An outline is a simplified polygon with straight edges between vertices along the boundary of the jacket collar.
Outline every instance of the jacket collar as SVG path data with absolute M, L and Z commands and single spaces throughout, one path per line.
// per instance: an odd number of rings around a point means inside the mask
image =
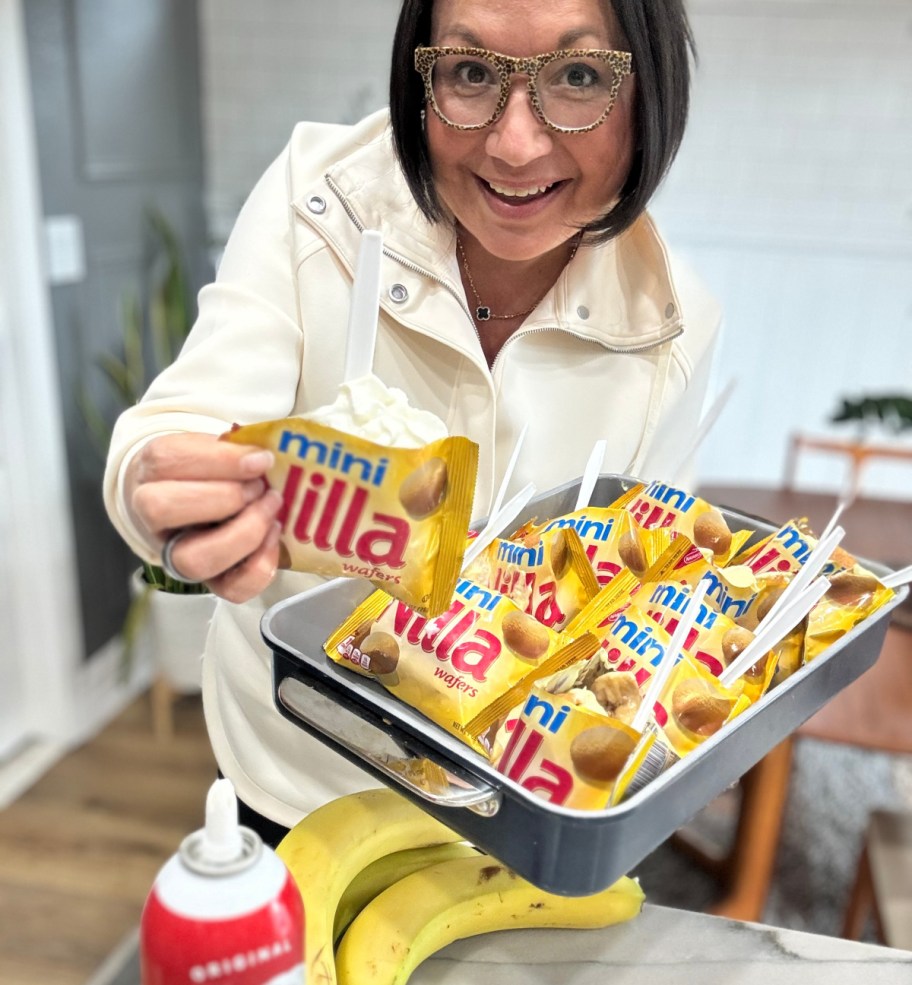
M 644 215 L 620 237 L 600 247 L 582 246 L 572 262 L 524 325 L 524 330 L 560 328 L 608 347 L 628 350 L 651 347 L 678 335 L 683 330 L 680 307 L 672 279 L 667 251 L 649 215 Z M 456 281 L 454 229 L 445 223 L 430 224 L 417 208 L 394 155 L 386 110 L 379 112 L 357 125 L 362 137 L 324 173 L 319 192 L 326 195 L 326 187 L 342 206 L 331 219 L 324 216 L 319 226 L 352 270 L 357 256 L 360 231 L 365 228 L 378 229 L 383 235 L 385 252 L 447 284 L 458 298 L 463 291 Z M 314 193 L 313 185 L 293 200 L 297 212 L 306 217 L 305 200 Z

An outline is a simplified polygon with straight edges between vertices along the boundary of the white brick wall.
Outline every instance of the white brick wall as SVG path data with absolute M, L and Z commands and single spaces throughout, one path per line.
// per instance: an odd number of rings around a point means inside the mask
M 788 433 L 795 428 L 823 432 L 840 395 L 912 389 L 912 0 L 689 0 L 700 57 L 686 142 L 654 209 L 673 247 L 688 256 L 724 303 L 727 329 L 717 368 L 719 385 L 736 375 L 739 387 L 700 455 L 700 475 L 708 480 L 776 484 L 781 475 Z M 389 54 L 398 0 L 351 0 L 343 4 L 315 4 L 302 0 L 202 0 L 208 205 L 216 239 L 225 235 L 244 197 L 300 119 L 352 120 L 385 103 Z M 907 495 L 912 485 L 912 465 L 871 466 L 864 488 L 880 494 Z M 801 462 L 800 483 L 837 490 L 844 472 L 840 460 L 814 454 Z

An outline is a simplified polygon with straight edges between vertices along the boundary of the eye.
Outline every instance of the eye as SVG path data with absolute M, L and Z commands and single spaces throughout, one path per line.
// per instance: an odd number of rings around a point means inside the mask
M 482 60 L 463 60 L 451 68 L 454 80 L 463 85 L 474 86 L 490 85 L 496 83 L 495 73 L 492 66 Z
M 564 66 L 564 80 L 567 85 L 578 88 L 587 88 L 599 85 L 599 73 L 593 66 L 582 63 L 572 63 Z

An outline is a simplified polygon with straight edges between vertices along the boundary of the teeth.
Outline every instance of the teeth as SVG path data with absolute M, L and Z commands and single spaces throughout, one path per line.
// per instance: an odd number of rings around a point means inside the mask
M 534 186 L 527 188 L 510 188 L 504 187 L 488 182 L 490 188 L 496 193 L 509 197 L 528 197 L 534 195 L 543 193 L 549 189 L 553 185 Z

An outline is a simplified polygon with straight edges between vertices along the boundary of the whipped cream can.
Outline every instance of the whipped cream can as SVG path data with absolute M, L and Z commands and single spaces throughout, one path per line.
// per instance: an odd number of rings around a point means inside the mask
M 162 867 L 148 896 L 141 919 L 140 938 L 141 981 L 143 985 L 299 985 L 306 982 L 303 901 L 290 873 L 275 853 L 250 829 L 237 825 L 237 802 L 232 784 L 222 778 L 214 783 L 207 797 L 205 827 L 184 839 L 175 855 Z

